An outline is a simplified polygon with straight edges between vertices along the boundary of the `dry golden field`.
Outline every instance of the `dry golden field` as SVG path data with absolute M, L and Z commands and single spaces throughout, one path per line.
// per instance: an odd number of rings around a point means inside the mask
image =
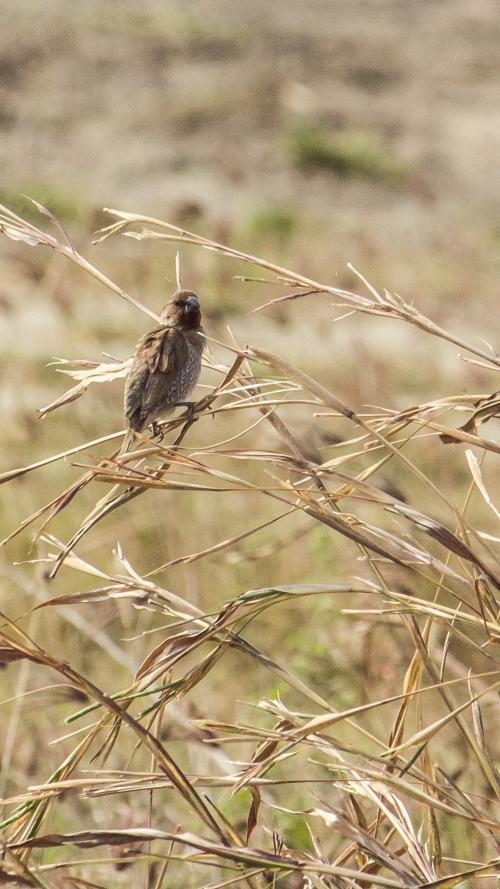
M 0 627 L 0 883 L 45 887 L 276 887 L 492 887 L 499 872 L 498 669 L 499 534 L 498 335 L 500 20 L 494 0 L 260 2 L 146 0 L 138 4 L 27 0 L 3 4 L 0 34 L 0 372 L 1 376 Z M 122 400 L 127 358 L 175 288 L 177 251 L 183 284 L 199 293 L 209 342 L 192 426 L 179 419 L 167 424 L 163 442 L 139 442 L 146 453 L 132 460 L 116 457 L 124 427 Z M 64 548 L 90 515 L 90 526 L 68 553 Z

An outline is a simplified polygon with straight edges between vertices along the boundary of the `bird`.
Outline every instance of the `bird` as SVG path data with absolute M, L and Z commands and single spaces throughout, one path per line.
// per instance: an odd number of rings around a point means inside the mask
M 159 431 L 156 421 L 172 412 L 176 406 L 185 406 L 192 412 L 192 403 L 186 400 L 198 381 L 204 344 L 199 298 L 194 291 L 179 289 L 173 295 L 160 315 L 161 324 L 140 338 L 135 349 L 131 367 L 126 380 L 124 396 L 124 411 L 128 429 L 121 451 L 128 451 L 134 439 L 134 434 L 152 424 L 153 435 L 157 435 Z

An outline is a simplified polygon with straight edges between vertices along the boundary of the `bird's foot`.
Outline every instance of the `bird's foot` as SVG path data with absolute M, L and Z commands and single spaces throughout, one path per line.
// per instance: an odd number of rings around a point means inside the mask
M 162 426 L 155 421 L 151 422 L 152 437 L 159 442 L 163 441 L 164 436 L 164 432 Z

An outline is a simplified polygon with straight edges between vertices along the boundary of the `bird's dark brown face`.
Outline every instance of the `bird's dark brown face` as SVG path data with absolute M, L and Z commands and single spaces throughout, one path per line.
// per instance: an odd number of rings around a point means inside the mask
M 162 317 L 168 326 L 176 326 L 186 329 L 196 329 L 200 327 L 201 319 L 201 313 L 199 301 L 197 296 L 193 291 L 182 290 L 176 292 L 162 313 Z

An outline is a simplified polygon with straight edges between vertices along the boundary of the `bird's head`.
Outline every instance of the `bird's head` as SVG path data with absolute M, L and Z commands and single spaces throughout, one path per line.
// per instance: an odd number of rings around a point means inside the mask
M 162 320 L 168 327 L 179 327 L 187 330 L 191 330 L 199 328 L 201 323 L 201 315 L 200 304 L 197 296 L 194 292 L 186 290 L 178 290 L 172 297 L 165 307 L 161 315 Z

